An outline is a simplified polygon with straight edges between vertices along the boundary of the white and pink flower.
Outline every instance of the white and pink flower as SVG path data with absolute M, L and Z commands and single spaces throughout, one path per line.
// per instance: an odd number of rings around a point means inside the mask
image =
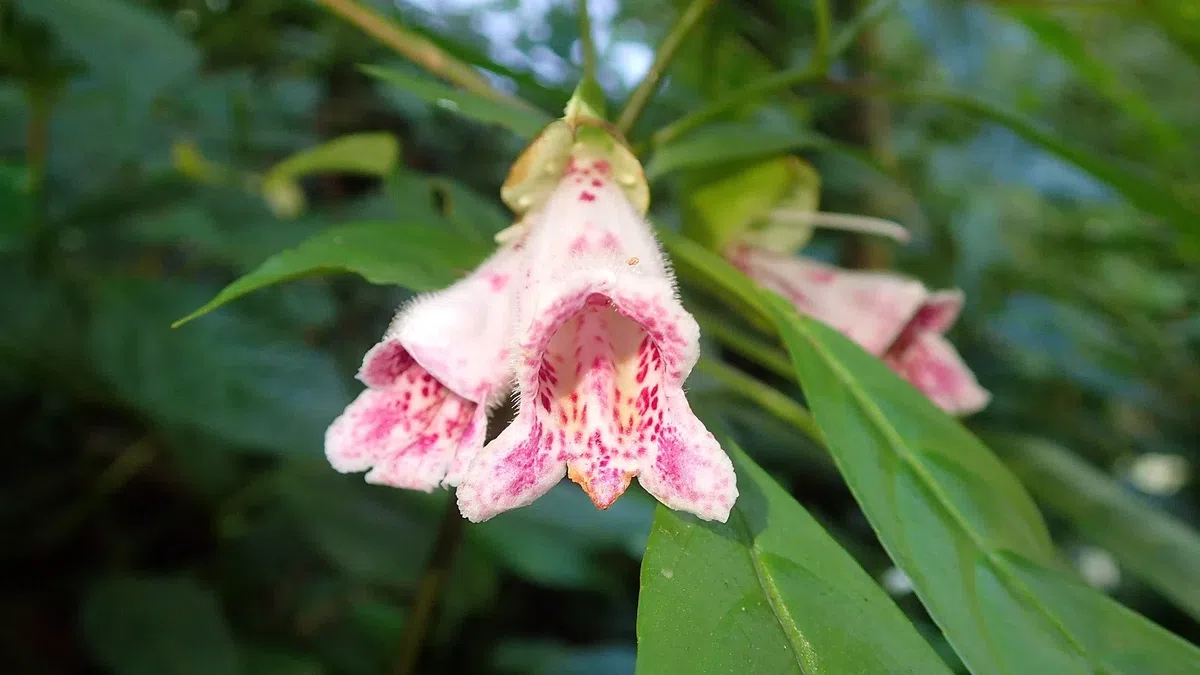
M 671 508 L 685 510 L 708 520 L 726 520 L 738 493 L 732 463 L 690 408 L 681 387 L 699 356 L 699 327 L 678 301 L 671 271 L 645 220 L 615 180 L 607 153 L 574 147 L 562 178 L 537 211 L 525 233 L 524 272 L 517 298 L 515 377 L 521 405 L 514 422 L 478 454 L 457 492 L 462 515 L 477 522 L 532 502 L 566 476 L 580 485 L 599 508 L 607 508 L 625 491 L 633 476 L 650 493 Z
M 949 413 L 963 415 L 978 411 L 987 405 L 990 398 L 944 335 L 961 311 L 963 300 L 961 290 L 930 292 L 922 283 L 893 273 L 846 270 L 799 256 L 771 251 L 743 244 L 734 244 L 726 250 L 727 258 L 757 283 L 789 299 L 798 311 L 826 323 L 887 363 L 937 405 Z
M 503 247 L 470 275 L 442 291 L 420 297 L 399 312 L 382 340 L 367 353 L 357 377 L 368 387 L 327 430 L 325 444 L 327 459 L 340 472 L 368 471 L 367 482 L 430 492 L 440 485 L 457 486 L 485 439 L 488 408 L 502 399 L 511 388 L 511 355 L 508 339 L 514 316 L 513 286 L 519 282 L 522 243 L 516 242 Z

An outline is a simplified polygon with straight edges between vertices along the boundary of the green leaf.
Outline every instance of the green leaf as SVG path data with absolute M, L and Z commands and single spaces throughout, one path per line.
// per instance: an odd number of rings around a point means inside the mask
M 1148 12 L 1152 18 L 1175 44 L 1196 63 L 1200 65 L 1200 8 L 1194 0 L 1149 0 L 1141 4 L 1141 8 Z
M 319 456 L 325 428 L 347 404 L 349 398 L 337 369 L 327 356 L 306 346 L 280 339 L 259 325 L 228 311 L 217 314 L 207 321 L 185 330 L 171 330 L 169 321 L 212 291 L 207 286 L 162 280 L 107 279 L 89 287 L 91 318 L 87 331 L 88 353 L 92 365 L 120 399 L 161 425 L 205 433 L 231 444 L 293 455 Z
M 224 618 L 214 592 L 187 579 L 145 579 L 127 578 L 103 581 L 90 589 L 83 603 L 81 626 L 85 644 L 95 659 L 116 675 L 235 675 L 243 671 L 239 652 Z
M 314 173 L 351 173 L 378 176 L 385 176 L 393 171 L 399 158 L 399 143 L 392 134 L 384 132 L 372 132 L 346 135 L 294 154 L 272 167 L 264 176 L 264 182 L 292 180 Z
M 359 65 L 360 69 L 365 73 L 397 87 L 406 92 L 446 110 L 486 124 L 495 124 L 508 129 L 523 139 L 531 139 L 553 120 L 551 116 L 533 107 L 520 108 L 500 100 L 484 97 L 454 88 L 423 77 L 411 75 L 395 69 L 371 65 Z
M 1064 60 L 1073 66 L 1080 76 L 1142 126 L 1158 143 L 1161 149 L 1169 150 L 1180 147 L 1184 142 L 1178 131 L 1167 124 L 1150 103 L 1135 91 L 1124 86 L 1116 72 L 1102 60 L 1094 55 L 1088 45 L 1065 25 L 1043 9 L 1033 9 L 1022 7 L 1006 7 L 1004 11 L 1025 26 L 1042 44 L 1058 53 Z
M 285 217 L 295 217 L 304 210 L 306 197 L 298 182 L 300 178 L 315 173 L 336 173 L 359 174 L 382 177 L 388 175 L 395 169 L 399 156 L 399 145 L 395 137 L 388 133 L 379 132 L 347 135 L 294 154 L 272 167 L 263 177 L 261 187 L 264 198 L 276 214 Z
M 1036 497 L 1077 527 L 1084 537 L 1111 552 L 1121 564 L 1194 617 L 1200 620 L 1200 586 L 1195 583 L 1196 570 L 1200 570 L 1200 535 L 1187 525 L 1154 508 L 1150 504 L 1063 448 L 1045 440 L 1011 435 L 988 437 L 1017 475 Z
M 21 14 L 45 22 L 63 48 L 87 65 L 92 74 L 135 95 L 142 102 L 147 102 L 166 87 L 179 82 L 196 70 L 200 62 L 199 51 L 163 17 L 134 3 L 116 0 L 18 0 L 17 4 Z
M 421 224 L 372 221 L 337 226 L 307 240 L 298 246 L 281 252 L 264 261 L 258 268 L 227 286 L 213 299 L 175 323 L 175 328 L 252 291 L 274 284 L 308 275 L 347 272 L 359 274 L 371 283 L 401 285 L 416 291 L 430 291 L 449 284 L 479 263 L 487 253 L 482 243 L 464 240 L 447 232 Z
M 866 92 L 907 100 L 939 102 L 1004 126 L 1031 143 L 1075 165 L 1123 195 L 1131 203 L 1146 211 L 1168 219 L 1195 247 L 1200 245 L 1200 238 L 1193 226 L 1200 212 L 1175 197 L 1168 182 L 1163 178 L 1147 175 L 1143 168 L 1110 160 L 1069 142 L 1024 116 L 983 100 L 951 91 L 910 89 L 873 89 Z
M 972 673 L 1177 674 L 1200 672 L 1200 650 L 1085 585 L 1062 562 L 1031 499 L 1011 472 L 976 438 L 878 360 L 826 325 L 797 315 L 787 301 L 770 293 L 763 294 L 796 367 L 797 375 L 832 456 L 890 556 L 909 577 L 920 599 Z
M 740 495 L 726 524 L 711 523 L 659 506 L 642 568 L 637 629 L 639 675 L 666 673 L 758 673 L 835 674 L 908 673 L 926 675 L 951 672 L 885 593 L 795 500 L 739 449 L 725 442 L 736 466 Z
M 744 124 L 730 123 L 711 124 L 679 139 L 657 147 L 646 167 L 647 180 L 653 181 L 673 172 L 768 157 L 804 149 L 825 148 L 832 146 L 832 141 L 815 132 L 807 130 L 784 131 L 764 129 Z

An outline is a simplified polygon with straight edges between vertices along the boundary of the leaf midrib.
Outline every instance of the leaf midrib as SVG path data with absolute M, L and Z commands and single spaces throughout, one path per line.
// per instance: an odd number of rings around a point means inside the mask
M 801 335 L 851 392 L 860 409 L 874 422 L 887 439 L 893 450 L 907 465 L 934 496 L 937 504 L 949 515 L 987 562 L 1024 596 L 1028 602 L 1056 627 L 1071 647 L 1092 665 L 1106 672 L 1112 672 L 1105 664 L 1097 662 L 1050 609 L 1038 601 L 1037 597 L 1012 573 L 1007 564 L 988 547 L 983 544 L 982 539 L 952 505 L 948 496 L 942 491 L 939 483 L 929 475 L 923 464 L 915 459 L 897 430 L 888 422 L 886 416 L 863 391 L 856 378 L 844 369 L 839 361 L 831 356 L 822 343 L 814 338 L 798 321 L 790 320 L 797 333 Z M 838 455 L 831 452 L 836 460 Z
M 810 673 L 801 657 L 804 652 L 812 652 L 811 645 L 808 645 L 795 626 L 795 622 L 787 608 L 771 574 L 760 558 L 762 552 L 741 508 L 735 505 L 733 511 L 739 532 L 747 544 L 746 550 L 759 585 L 763 591 L 773 615 L 788 643 L 792 655 L 801 674 L 806 675 Z

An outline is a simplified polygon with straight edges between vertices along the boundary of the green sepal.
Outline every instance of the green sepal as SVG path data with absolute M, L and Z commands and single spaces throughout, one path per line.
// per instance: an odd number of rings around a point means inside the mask
M 709 248 L 720 251 L 736 240 L 772 250 L 791 252 L 803 246 L 811 237 L 813 227 L 794 223 L 776 224 L 770 222 L 770 213 L 777 208 L 816 211 L 819 199 L 820 176 L 810 164 L 794 156 L 782 156 L 764 160 L 738 163 L 693 173 L 686 182 L 686 214 L 684 228 L 686 235 Z

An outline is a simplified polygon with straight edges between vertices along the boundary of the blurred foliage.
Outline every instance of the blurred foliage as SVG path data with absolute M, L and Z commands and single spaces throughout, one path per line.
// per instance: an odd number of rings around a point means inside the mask
M 320 452 L 324 429 L 357 389 L 350 376 L 399 303 L 466 271 L 509 220 L 498 187 L 527 136 L 560 112 L 579 74 L 577 21 L 569 4 L 544 2 L 370 2 L 541 110 L 520 114 L 440 84 L 315 4 L 276 0 L 9 0 L 0 7 L 0 385 L 10 441 L 0 489 L 5 579 L 0 642 L 11 672 L 369 674 L 390 669 L 448 497 L 387 491 L 329 471 Z M 933 286 L 961 286 L 969 303 L 951 337 L 995 399 L 969 426 L 1038 438 L 1009 457 L 1047 512 L 1052 536 L 1092 584 L 1187 640 L 1200 640 L 1194 593 L 1170 591 L 1170 571 L 1128 556 L 1155 555 L 1128 527 L 1108 532 L 1109 512 L 1054 495 L 1054 486 L 1110 495 L 1118 512 L 1153 511 L 1173 537 L 1200 518 L 1195 466 L 1200 460 L 1200 129 L 1200 31 L 1195 2 L 835 2 L 835 28 L 858 25 L 868 32 L 842 42 L 830 78 L 731 104 L 714 124 L 660 145 L 654 131 L 781 69 L 804 68 L 815 40 L 809 3 L 721 2 L 684 43 L 660 91 L 631 134 L 653 180 L 652 217 L 666 229 L 679 224 L 687 172 L 783 152 L 800 152 L 822 172 L 823 210 L 891 216 L 914 230 L 911 245 L 881 255 Z M 602 513 L 573 485 L 560 486 L 533 505 L 467 529 L 421 660 L 422 672 L 625 673 L 633 671 L 640 563 L 654 519 L 653 501 L 636 490 Z M 697 372 L 688 387 L 783 489 L 761 476 L 772 499 L 792 494 L 885 589 L 953 669 L 965 672 L 909 586 L 888 583 L 896 571 L 850 492 L 824 455 L 714 379 Z M 603 87 L 618 102 L 634 87 L 685 3 L 591 1 Z M 851 261 L 871 242 L 820 235 L 809 251 Z M 711 290 L 691 283 L 683 250 L 669 240 L 689 302 Z M 170 326 L 219 294 L 233 301 L 177 329 Z M 1118 574 L 1094 574 L 1096 546 L 1110 546 Z M 726 358 L 793 394 L 795 387 L 729 352 Z M 1068 467 L 1084 487 L 1045 475 L 1042 465 Z

